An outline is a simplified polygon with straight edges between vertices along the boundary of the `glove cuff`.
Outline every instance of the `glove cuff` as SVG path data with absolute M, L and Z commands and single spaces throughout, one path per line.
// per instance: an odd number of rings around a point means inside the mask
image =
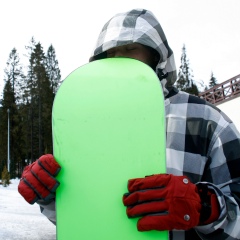
M 200 196 L 202 208 L 201 208 L 199 225 L 204 225 L 209 224 L 217 220 L 220 214 L 220 210 L 219 205 L 216 194 L 215 193 L 213 190 L 209 189 L 207 185 L 203 184 L 199 184 L 197 185 L 199 196 Z

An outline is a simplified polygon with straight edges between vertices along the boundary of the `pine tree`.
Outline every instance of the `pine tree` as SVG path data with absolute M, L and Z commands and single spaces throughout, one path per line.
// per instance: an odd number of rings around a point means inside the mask
M 23 77 L 22 68 L 20 64 L 20 60 L 16 49 L 14 47 L 10 53 L 9 58 L 7 62 L 7 66 L 4 72 L 5 72 L 4 79 L 5 83 L 3 95 L 2 106 L 3 125 L 1 125 L 2 129 L 1 133 L 3 134 L 4 144 L 2 156 L 7 156 L 8 151 L 6 151 L 6 146 L 8 142 L 6 139 L 10 138 L 10 142 L 9 146 L 10 150 L 10 171 L 11 177 L 15 177 L 16 172 L 16 168 L 21 158 L 22 153 L 21 144 L 21 138 L 22 134 L 20 124 L 20 118 L 17 106 L 17 102 L 21 102 L 21 90 L 20 83 Z M 2 164 L 7 160 L 2 159 Z M 8 129 L 9 131 L 9 137 L 8 134 Z
M 32 53 L 30 58 L 30 62 L 32 65 L 33 77 L 30 82 L 31 96 L 30 102 L 31 108 L 31 129 L 32 139 L 31 143 L 32 149 L 32 161 L 42 155 L 45 151 L 52 152 L 52 141 L 51 118 L 52 107 L 54 95 L 52 91 L 50 82 L 47 73 L 45 65 L 45 55 L 42 47 L 40 43 L 37 43 Z
M 6 165 L 6 160 L 7 154 L 6 156 L 7 150 L 7 130 L 5 128 L 7 125 L 7 120 L 6 116 L 4 116 L 3 112 L 4 112 L 2 107 L 1 105 L 0 107 L 0 118 L 1 116 L 0 125 L 0 147 L 0 172 L 4 171 L 3 170 L 4 165 Z M 1 104 L 2 106 L 2 98 L 1 100 Z
M 35 116 L 33 96 L 36 94 L 35 91 L 36 87 L 35 85 L 35 81 L 36 77 L 34 71 L 34 58 L 32 57 L 36 44 L 34 37 L 32 37 L 30 41 L 28 46 L 24 47 L 28 50 L 28 52 L 26 56 L 27 57 L 29 61 L 28 70 L 26 78 L 26 85 L 24 93 L 24 100 L 25 106 L 21 109 L 23 114 L 25 115 L 24 119 L 26 119 L 24 127 L 25 127 L 25 131 L 26 147 L 25 156 L 28 164 L 34 161 L 34 141 L 35 143 L 34 122 Z
M 217 80 L 214 76 L 212 71 L 211 73 L 211 77 L 209 81 L 209 88 L 211 88 L 218 84 L 217 81 Z
M 209 82 L 209 88 L 212 88 L 218 84 L 217 81 L 217 80 L 214 76 L 213 72 L 211 72 L 211 76 Z M 214 97 L 217 99 L 222 98 L 223 94 L 222 91 L 215 88 L 213 91 L 214 93 Z
M 10 121 L 8 118 L 8 109 L 12 109 L 15 108 L 14 105 L 13 98 L 14 100 L 14 95 L 12 87 L 10 80 L 7 80 L 5 83 L 3 91 L 3 98 L 1 102 L 2 103 L 1 112 L 0 130 L 0 134 L 1 138 L 0 137 L 1 142 L 0 155 L 0 172 L 4 171 L 3 170 L 3 167 L 7 165 L 8 153 L 8 119 L 10 123 Z M 11 136 L 9 136 L 10 140 L 12 139 Z M 10 135 L 12 132 L 13 131 L 10 131 Z M 10 152 L 10 156 L 11 158 L 11 154 Z
M 51 84 L 52 91 L 54 94 L 55 95 L 60 85 L 61 77 L 60 70 L 58 64 L 58 60 L 56 59 L 56 55 L 54 47 L 51 45 L 50 45 L 47 52 L 46 59 L 46 67 L 47 75 Z
M 12 113 L 16 114 L 16 105 L 15 105 L 13 89 L 12 85 L 9 79 L 5 82 L 5 83 L 3 91 L 2 108 L 2 112 L 1 119 L 2 120 L 1 127 L 1 132 L 0 130 L 2 137 L 1 136 L 2 144 L 3 142 L 0 152 L 1 150 L 1 160 L 0 158 L 1 164 L 1 172 L 2 170 L 4 165 L 7 165 L 7 161 L 8 157 L 13 160 L 12 152 L 13 148 L 13 132 L 12 130 L 15 125 L 15 122 L 13 122 L 13 117 Z M 8 139 L 10 139 L 9 144 L 10 142 L 10 157 L 8 154 Z M 11 168 L 12 166 L 12 160 L 11 162 Z M 9 132 L 9 136 L 8 133 L 8 131 Z M 9 127 L 9 131 L 8 130 Z
M 5 80 L 8 79 L 10 80 L 13 89 L 14 95 L 16 102 L 18 102 L 22 101 L 22 94 L 23 96 L 22 87 L 22 82 L 24 82 L 24 76 L 22 68 L 22 64 L 21 66 L 20 61 L 19 55 L 17 52 L 16 48 L 13 48 L 9 55 L 9 58 L 6 65 L 7 65 L 4 71 L 5 73 Z
M 177 81 L 176 83 L 176 87 L 180 90 L 187 92 L 194 95 L 198 95 L 199 91 L 197 85 L 194 83 L 192 71 L 189 65 L 189 61 L 187 57 L 185 44 L 184 43 L 182 50 L 181 60 L 181 64 L 179 69 Z

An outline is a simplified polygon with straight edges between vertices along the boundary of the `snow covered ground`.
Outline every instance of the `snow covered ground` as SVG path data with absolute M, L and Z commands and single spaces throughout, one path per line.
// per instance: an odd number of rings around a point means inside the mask
M 28 204 L 18 192 L 17 188 L 19 181 L 18 179 L 13 179 L 8 187 L 4 187 L 0 184 L 0 240 L 56 240 L 56 227 L 45 217 L 40 213 L 39 206 L 36 204 L 32 205 Z

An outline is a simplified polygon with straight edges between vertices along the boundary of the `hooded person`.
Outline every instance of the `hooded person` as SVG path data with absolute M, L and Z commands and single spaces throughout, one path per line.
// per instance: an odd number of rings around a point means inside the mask
M 140 218 L 137 225 L 138 231 L 163 230 L 169 230 L 170 239 L 184 240 L 191 239 L 240 239 L 240 214 L 239 210 L 240 196 L 239 186 L 240 182 L 240 135 L 232 121 L 222 112 L 217 108 L 204 100 L 180 91 L 173 86 L 176 81 L 176 70 L 173 52 L 169 46 L 164 33 L 157 19 L 150 11 L 143 9 L 134 9 L 127 12 L 117 14 L 106 23 L 101 31 L 95 48 L 89 62 L 109 57 L 130 57 L 145 62 L 155 71 L 161 83 L 165 98 L 166 128 L 166 144 L 167 174 L 160 174 L 128 180 L 128 193 L 123 194 L 123 203 L 126 207 L 127 216 L 131 218 L 136 217 Z M 54 201 L 35 200 L 40 204 L 42 213 L 46 215 L 51 221 L 55 222 Z M 27 177 L 25 172 L 25 182 Z
M 158 21 L 150 11 L 144 10 L 132 9 L 134 10 L 124 13 L 117 14 L 106 23 L 103 28 L 98 38 L 96 46 L 92 55 L 89 61 L 97 60 L 108 57 L 107 55 L 107 51 L 114 48 L 122 46 L 126 46 L 132 44 L 137 43 L 149 48 L 155 56 L 157 60 L 154 71 L 155 71 L 161 81 L 162 86 L 164 91 L 164 94 L 167 95 L 169 90 L 166 89 L 171 89 L 176 80 L 176 70 L 174 56 L 172 51 L 168 44 L 167 40 L 163 31 Z

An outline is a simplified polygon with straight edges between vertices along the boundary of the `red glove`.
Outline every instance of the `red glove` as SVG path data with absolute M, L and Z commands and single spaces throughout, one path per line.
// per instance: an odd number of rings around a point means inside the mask
M 45 201 L 52 200 L 55 196 L 55 192 L 60 183 L 54 178 L 59 172 L 61 168 L 59 164 L 55 160 L 52 154 L 47 154 L 42 156 L 32 164 L 25 167 L 21 177 L 20 182 L 18 186 L 18 191 L 25 199 L 28 203 L 33 204 L 38 200 L 41 199 Z
M 201 184 L 201 183 L 197 185 L 199 194 L 201 199 L 202 205 L 201 213 L 200 217 L 200 221 L 199 225 L 204 225 L 209 224 L 217 220 L 220 214 L 220 208 L 217 197 L 214 191 L 210 189 L 204 184 Z
M 182 230 L 186 230 L 197 226 L 199 223 L 201 207 L 201 200 L 196 185 L 191 183 L 187 177 L 183 176 L 177 176 L 165 174 L 158 174 L 143 178 L 131 179 L 128 183 L 128 188 L 129 192 L 123 196 L 123 202 L 126 207 L 127 205 L 127 214 L 129 218 L 141 217 L 138 222 L 137 227 L 139 231 L 160 230 L 171 230 L 175 229 Z

